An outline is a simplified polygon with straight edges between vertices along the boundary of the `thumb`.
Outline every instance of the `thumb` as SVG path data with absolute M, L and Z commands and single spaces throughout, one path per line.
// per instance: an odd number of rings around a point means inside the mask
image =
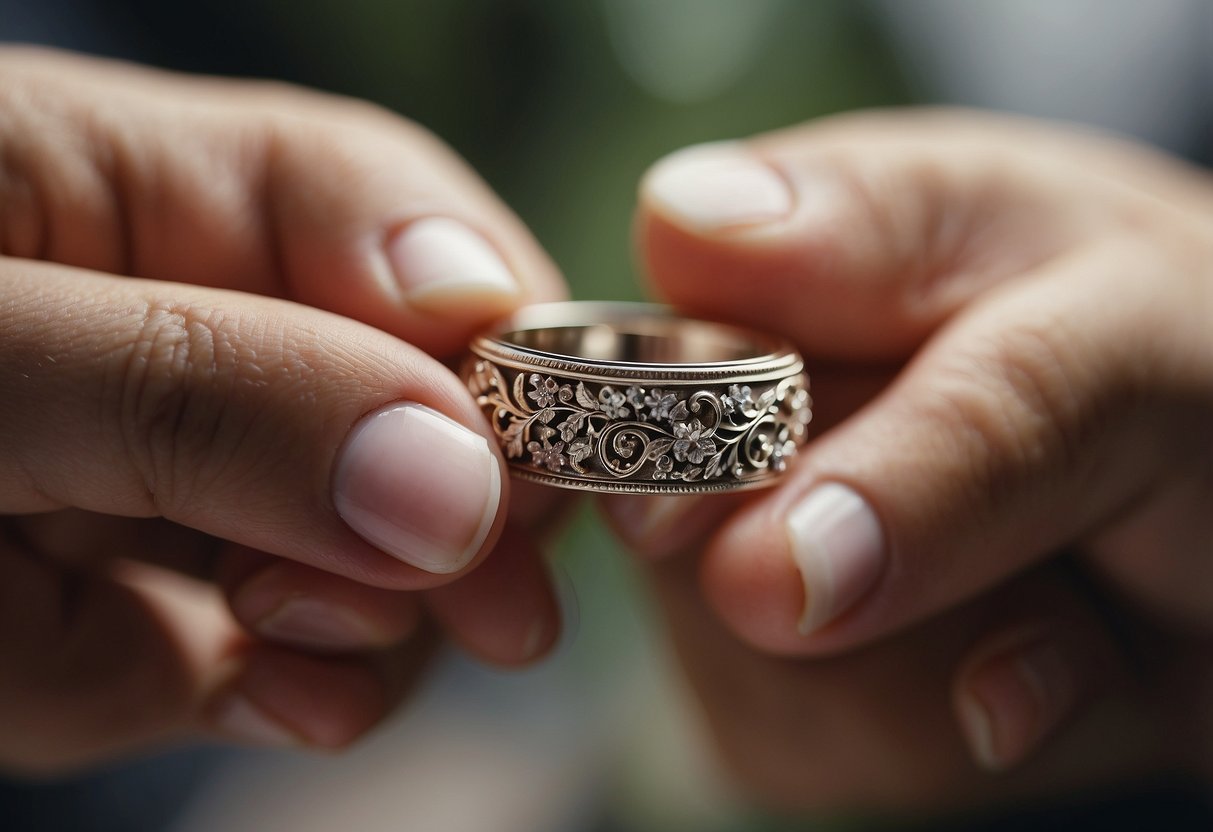
M 703 145 L 679 151 L 657 163 L 642 181 L 635 230 L 641 259 L 654 291 L 675 306 L 702 317 L 721 318 L 787 334 L 812 358 L 857 361 L 903 360 L 945 320 L 986 289 L 1045 262 L 1087 232 L 1090 212 L 1071 211 L 1076 173 L 1069 166 L 1062 177 L 1036 153 L 1018 151 L 1060 144 L 1055 132 L 1023 120 L 942 113 L 867 113 L 841 116 L 739 142 Z M 1087 151 L 1082 163 L 1092 169 L 1098 154 Z
M 526 302 L 560 297 L 565 291 L 555 268 L 520 221 L 458 156 L 420 126 L 361 102 L 279 85 L 181 75 L 65 53 L 0 47 L 5 90 L 0 102 L 0 144 L 5 147 L 7 176 L 0 178 L 0 234 L 5 253 L 113 273 L 281 296 L 359 320 L 401 337 L 435 355 L 456 355 L 475 331 Z
M 1208 437 L 1208 404 L 1193 393 L 1206 387 L 1213 365 L 1201 331 L 1207 308 L 1201 276 L 1161 264 L 1155 247 L 1125 242 L 1093 250 L 988 292 L 939 331 L 890 388 L 857 414 L 806 448 L 799 466 L 779 490 L 746 508 L 720 530 L 701 564 L 706 592 L 724 618 L 748 639 L 770 650 L 813 653 L 844 648 L 881 636 L 983 591 L 1053 550 L 1079 539 L 1134 503 L 1168 472 L 1182 468 L 1192 455 L 1193 437 Z
M 886 633 L 980 591 L 1064 542 L 1071 542 L 1132 503 L 1167 466 L 1191 456 L 1192 435 L 1208 435 L 1192 392 L 1208 388 L 1207 298 L 1200 285 L 1205 266 L 1165 253 L 1193 250 L 1171 234 L 1188 220 L 1162 210 L 1186 169 L 1111 140 L 1080 137 L 1018 119 L 931 112 L 846 116 L 737 143 L 693 148 L 658 162 L 642 183 L 636 235 L 652 286 L 668 301 L 697 315 L 743 322 L 792 337 L 811 359 L 838 359 L 847 367 L 915 358 L 882 396 L 810 445 L 786 485 L 754 501 L 721 527 L 701 564 L 705 592 L 736 631 L 763 648 L 793 652 L 839 649 Z M 1165 222 L 1142 225 L 1146 202 Z
M 290 302 L 219 290 L 109 276 L 0 257 L 0 483 L 0 513 L 27 513 L 65 507 L 130 516 L 163 516 L 177 523 L 370 584 L 399 590 L 434 586 L 467 567 L 492 545 L 504 519 L 502 460 L 485 435 L 487 429 L 458 378 L 420 350 L 368 326 Z

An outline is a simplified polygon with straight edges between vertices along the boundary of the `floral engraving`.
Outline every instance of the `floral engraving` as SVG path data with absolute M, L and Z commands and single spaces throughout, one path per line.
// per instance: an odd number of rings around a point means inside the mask
M 688 421 L 675 422 L 673 428 L 675 439 L 673 446 L 674 456 L 679 461 L 689 461 L 696 464 L 702 463 L 705 457 L 715 453 L 716 447 L 709 429 L 704 427 L 698 418 L 693 418 Z
M 643 405 L 648 408 L 648 418 L 656 422 L 669 420 L 672 409 L 678 404 L 678 399 L 675 393 L 665 391 L 660 388 L 654 388 L 643 397 Z
M 538 467 L 545 467 L 552 472 L 559 472 L 565 464 L 566 460 L 563 454 L 565 443 L 561 441 L 551 444 L 546 438 L 541 441 L 532 441 L 527 444 L 527 450 L 531 453 L 533 464 Z
M 748 385 L 709 386 L 671 385 L 648 387 L 634 384 L 624 387 L 567 379 L 554 374 L 518 371 L 509 379 L 492 361 L 477 358 L 467 374 L 469 388 L 491 419 L 507 459 L 553 474 L 611 480 L 696 482 L 756 479 L 769 471 L 782 471 L 806 438 L 811 411 L 805 377 L 797 375 L 756 387 Z
M 598 399 L 600 409 L 609 419 L 616 420 L 626 419 L 631 414 L 627 404 L 626 394 L 613 390 L 610 386 L 603 386 L 599 392 Z
M 745 418 L 747 414 L 755 408 L 751 387 L 744 385 L 738 385 L 734 384 L 729 387 L 725 395 L 721 397 L 723 411 L 726 416 L 733 420 L 739 420 Z

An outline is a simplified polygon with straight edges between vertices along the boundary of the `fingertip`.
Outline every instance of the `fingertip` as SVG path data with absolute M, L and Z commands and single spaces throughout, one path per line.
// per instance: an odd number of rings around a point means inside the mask
M 710 542 L 701 566 L 701 577 L 706 595 L 721 617 L 744 639 L 761 650 L 780 654 L 823 655 L 845 648 L 872 634 L 872 613 L 866 600 L 889 568 L 882 524 L 863 496 L 848 485 L 832 481 L 816 482 L 807 487 L 795 477 L 781 488 L 754 500 L 729 521 Z
M 334 464 L 333 502 L 339 515 L 357 535 L 396 559 L 432 575 L 453 576 L 464 571 L 487 550 L 504 523 L 505 480 L 499 455 L 481 432 L 471 430 L 443 413 L 414 402 L 395 402 L 368 415 L 352 428 Z
M 561 610 L 549 571 L 537 546 L 528 536 L 515 529 L 507 529 L 498 544 L 478 569 L 457 581 L 428 591 L 425 595 L 428 608 L 456 643 L 480 659 L 507 667 L 517 667 L 534 662 L 552 650 L 559 640 L 561 631 Z
M 509 482 L 509 524 L 542 535 L 546 538 L 554 535 L 568 516 L 579 495 L 569 490 L 559 489 L 520 479 L 507 478 Z
M 404 303 L 423 315 L 437 315 L 449 321 L 474 327 L 483 325 L 514 310 L 523 302 L 524 290 L 513 270 L 494 244 L 483 234 L 464 222 L 447 216 L 431 216 L 415 220 L 390 234 L 385 246 L 386 256 Z
M 299 746 L 336 751 L 348 746 L 381 720 L 389 708 L 390 700 L 383 682 L 369 666 L 352 660 L 323 659 L 274 648 L 258 648 L 243 658 L 241 667 L 232 681 L 216 695 L 204 718 L 213 731 L 226 738 L 254 745 Z
M 563 291 L 560 274 L 524 224 L 446 147 L 402 121 L 378 118 L 371 124 L 348 119 L 277 130 L 269 199 L 285 278 L 292 298 L 360 320 L 410 342 L 433 355 L 450 356 L 461 352 L 474 333 L 526 303 L 557 298 Z
M 576 640 L 581 628 L 581 611 L 579 595 L 568 571 L 559 562 L 545 561 L 557 604 L 557 612 L 558 636 L 549 647 L 536 653 L 536 658 L 542 658 L 553 653 L 561 652 Z
M 809 132 L 689 147 L 658 161 L 641 181 L 634 235 L 642 266 L 657 296 L 696 315 L 729 319 L 781 333 L 817 356 L 854 360 L 904 359 L 958 304 L 953 282 L 935 279 L 934 269 L 947 269 L 947 252 L 936 254 L 939 202 L 912 183 L 901 184 L 910 161 L 898 157 L 870 159 L 851 149 L 820 142 Z
M 613 529 L 627 546 L 646 560 L 658 560 L 700 547 L 715 529 L 745 498 L 741 495 L 702 495 L 680 494 L 654 495 L 610 494 L 600 496 L 597 505 Z
M 259 747 L 302 747 L 308 743 L 305 739 L 275 716 L 271 716 L 266 709 L 256 704 L 246 695 L 237 691 L 230 691 L 215 702 L 209 716 L 213 730 L 226 739 L 241 744 Z
M 802 247 L 805 229 L 796 183 L 775 163 L 740 142 L 718 142 L 682 148 L 657 161 L 643 176 L 638 191 L 636 239 L 648 272 L 661 291 L 680 303 L 716 304 L 743 284 L 765 284 L 781 271 L 792 271 L 805 266 Z M 738 281 L 738 267 L 747 267 L 746 281 Z M 716 278 L 728 278 L 721 284 Z
M 640 187 L 641 202 L 648 213 L 690 233 L 706 237 L 762 227 L 787 218 L 795 208 L 795 195 L 789 183 L 780 171 L 738 142 L 719 142 L 692 146 L 674 152 L 655 163 L 643 177 Z
M 783 519 L 790 556 L 803 583 L 804 600 L 797 631 L 806 638 L 827 627 L 861 601 L 881 578 L 887 569 L 887 547 L 881 522 L 866 499 L 852 487 L 838 482 L 824 482 L 816 485 L 790 507 Z
M 837 304 L 856 294 L 853 286 L 842 292 L 830 281 L 816 280 L 834 259 L 830 249 L 835 220 L 808 214 L 790 181 L 779 167 L 745 149 L 740 142 L 683 149 L 656 163 L 641 182 L 634 237 L 642 270 L 655 295 L 686 312 L 710 318 L 722 318 L 780 332 L 800 342 L 803 334 L 816 345 L 816 331 L 823 326 L 835 329 L 823 311 L 831 306 L 847 315 L 855 303 Z M 804 294 L 810 287 L 813 295 L 811 305 Z M 772 303 L 755 302 L 756 298 L 768 298 Z
M 316 652 L 341 653 L 381 650 L 406 639 L 416 630 L 420 616 L 419 604 L 413 594 L 370 587 L 302 564 L 275 559 L 270 564 L 259 570 L 230 590 L 229 602 L 235 616 L 249 632 L 274 643 Z
M 700 566 L 700 580 L 706 599 L 725 624 L 744 641 L 761 651 L 778 654 L 795 654 L 803 652 L 806 643 L 798 628 L 804 607 L 805 595 L 801 578 L 781 536 L 771 532 L 779 529 L 779 519 L 771 507 L 760 504 L 746 509 L 735 519 L 721 529 L 708 546 Z
M 954 685 L 954 708 L 961 732 L 976 764 L 990 772 L 1001 772 L 1018 765 L 1031 755 L 1064 723 L 1072 718 L 1079 705 L 1081 686 L 1080 669 L 1084 663 L 1072 655 L 1066 642 L 1055 629 L 1035 626 L 999 633 L 983 641 L 962 664 Z
M 618 495 L 603 495 L 598 499 L 597 504 L 613 529 L 627 546 L 642 557 L 648 559 L 659 559 L 682 547 L 682 536 L 674 533 L 679 529 L 680 519 L 693 510 L 693 505 L 699 498 L 682 495 L 641 495 L 622 494 Z

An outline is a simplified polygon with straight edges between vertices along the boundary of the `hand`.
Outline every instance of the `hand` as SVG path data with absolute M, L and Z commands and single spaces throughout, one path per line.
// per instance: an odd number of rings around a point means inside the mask
M 473 330 L 522 303 L 562 295 L 558 273 L 523 227 L 458 158 L 422 129 L 369 105 L 278 85 L 190 78 L 46 52 L 0 50 L 0 513 L 0 746 L 0 767 L 44 773 L 157 743 L 202 735 L 327 747 L 345 746 L 385 715 L 428 654 L 428 618 L 477 655 L 510 665 L 534 659 L 554 642 L 560 624 L 544 566 L 527 534 L 504 529 L 509 488 L 500 455 L 464 385 L 437 360 L 460 350 Z
M 603 502 L 623 537 L 648 556 L 674 638 L 728 760 L 754 790 L 777 803 L 799 807 L 935 807 L 1062 790 L 1145 771 L 1206 766 L 1213 757 L 1209 687 L 1213 682 L 1213 346 L 1213 186 L 1195 169 L 1115 141 L 1007 118 L 960 113 L 904 113 L 846 116 L 736 144 L 688 150 L 659 163 L 644 179 L 637 228 L 644 261 L 656 292 L 692 315 L 729 319 L 787 335 L 801 346 L 812 374 L 816 433 L 779 487 L 747 498 L 612 498 Z

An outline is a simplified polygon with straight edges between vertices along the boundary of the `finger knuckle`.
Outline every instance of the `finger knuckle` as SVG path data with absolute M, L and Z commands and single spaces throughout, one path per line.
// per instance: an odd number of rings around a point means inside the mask
M 258 363 L 248 356 L 233 332 L 234 326 L 219 313 L 191 305 L 153 302 L 141 310 L 134 334 L 119 351 L 111 401 L 126 457 L 145 487 L 148 503 L 155 513 L 172 515 L 191 503 L 191 497 L 231 463 L 247 439 L 254 413 L 232 405 L 241 398 L 235 394 L 240 386 L 258 382 Z
M 44 119 L 29 103 L 34 97 L 28 80 L 19 76 L 8 84 L 0 86 L 0 255 L 35 259 L 43 255 L 47 241 L 46 202 L 47 183 L 38 175 L 42 170 L 58 170 L 62 166 L 49 166 L 44 163 L 57 143 L 53 141 L 30 141 L 33 136 L 46 135 Z
M 263 102 L 257 109 L 266 133 L 273 143 L 281 148 L 308 151 L 318 148 L 339 155 L 347 153 L 363 165 L 381 162 L 373 154 L 367 155 L 368 145 L 403 139 L 413 144 L 424 143 L 439 144 L 434 135 L 420 125 L 376 103 L 352 97 L 323 93 L 283 85 L 271 91 L 261 90 L 251 99 Z
M 0 88 L 0 254 L 28 259 L 65 260 L 88 267 L 120 272 L 126 266 L 125 235 L 121 233 L 121 202 L 115 190 L 113 166 L 96 135 L 102 116 L 73 110 L 80 91 L 57 73 L 44 71 L 36 60 L 32 68 L 19 61 Z M 92 243 L 86 247 L 75 244 L 85 234 Z M 87 247 L 89 254 L 81 260 L 81 249 Z
M 857 293 L 870 303 L 920 332 L 938 320 L 955 303 L 955 293 L 947 291 L 949 283 L 978 280 L 990 282 L 1008 266 L 995 267 L 975 260 L 972 240 L 987 237 L 992 221 L 988 204 L 999 204 L 996 192 L 1004 190 L 997 174 L 976 177 L 958 172 L 948 161 L 928 152 L 907 155 L 884 150 L 863 154 L 848 148 L 823 155 L 816 163 L 826 169 L 822 173 L 837 191 L 832 210 L 815 219 L 809 240 L 814 271 L 847 293 Z
M 402 122 L 406 120 L 381 105 L 361 98 L 322 91 L 279 80 L 243 80 L 236 83 L 243 94 L 243 103 L 255 112 L 261 113 L 272 120 L 277 119 L 298 124 L 300 120 L 335 126 L 347 125 L 353 122 L 387 121 Z

